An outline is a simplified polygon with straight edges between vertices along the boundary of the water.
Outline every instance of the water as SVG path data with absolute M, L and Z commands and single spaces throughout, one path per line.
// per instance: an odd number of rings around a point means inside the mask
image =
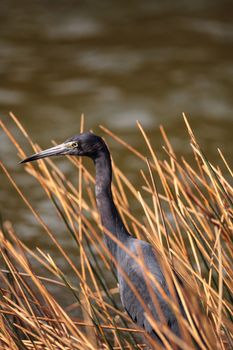
M 197 0 L 193 2 L 180 1 L 174 2 L 139 1 L 125 2 L 103 1 L 99 2 L 87 1 L 79 4 L 75 1 L 1 1 L 0 8 L 0 103 L 1 117 L 30 155 L 30 148 L 8 117 L 8 112 L 13 111 L 20 119 L 34 140 L 44 147 L 50 146 L 50 139 L 60 142 L 78 131 L 81 112 L 86 114 L 86 127 L 102 134 L 97 125 L 104 124 L 139 149 L 145 148 L 135 124 L 136 120 L 140 120 L 151 138 L 154 148 L 160 152 L 162 143 L 158 128 L 160 124 L 164 125 L 176 150 L 189 158 L 190 154 L 187 135 L 181 115 L 185 110 L 204 150 L 210 159 L 216 162 L 217 146 L 221 149 L 230 163 L 232 158 L 233 104 L 232 93 L 233 71 L 233 25 L 229 2 Z M 17 164 L 18 158 L 14 148 L 6 137 L 1 132 L 1 158 L 18 184 L 26 193 L 35 207 L 57 233 L 58 237 L 66 246 L 72 257 L 76 254 L 71 241 L 57 222 L 45 195 L 34 180 Z M 5 177 L 1 173 L 1 211 L 4 218 L 12 221 L 21 237 L 31 247 L 39 246 L 56 257 L 48 240 L 41 238 L 41 229 Z M 116 161 L 137 187 L 139 183 L 139 162 L 116 143 L 107 138 Z M 71 176 L 72 170 L 66 161 L 58 160 L 62 167 Z

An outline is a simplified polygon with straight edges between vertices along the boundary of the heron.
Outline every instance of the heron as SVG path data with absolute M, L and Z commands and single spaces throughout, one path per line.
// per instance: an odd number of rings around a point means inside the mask
M 116 268 L 119 290 L 121 301 L 125 309 L 133 321 L 142 328 L 157 341 L 161 343 L 161 339 L 152 325 L 150 321 L 143 305 L 138 301 L 138 294 L 146 305 L 155 322 L 160 320 L 160 315 L 156 306 L 157 304 L 162 312 L 163 318 L 167 325 L 174 334 L 179 336 L 180 332 L 177 318 L 170 305 L 164 297 L 164 292 L 170 299 L 171 295 L 160 261 L 157 254 L 151 244 L 145 241 L 136 238 L 131 235 L 126 228 L 114 202 L 111 188 L 112 178 L 112 169 L 110 152 L 104 140 L 100 137 L 91 132 L 86 132 L 72 137 L 60 144 L 34 154 L 20 162 L 25 163 L 48 157 L 65 155 L 74 156 L 85 156 L 91 158 L 94 163 L 96 172 L 95 179 L 95 191 L 97 207 L 101 218 L 102 225 L 104 228 L 104 240 L 110 254 L 117 263 Z M 145 275 L 145 271 L 143 267 L 134 257 L 143 258 L 144 267 L 152 274 L 163 291 L 152 283 L 148 286 L 148 279 Z M 152 294 L 152 290 L 156 297 L 156 301 Z M 178 301 L 180 308 L 182 308 L 180 300 Z M 129 283 L 126 276 L 130 279 Z M 107 234 L 109 231 L 111 235 Z

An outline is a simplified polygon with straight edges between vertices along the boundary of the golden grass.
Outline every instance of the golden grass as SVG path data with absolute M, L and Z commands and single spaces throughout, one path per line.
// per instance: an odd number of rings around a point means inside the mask
M 113 196 L 125 224 L 136 237 L 149 241 L 154 247 L 163 263 L 163 269 L 167 279 L 172 298 L 168 299 L 160 286 L 144 265 L 143 257 L 134 258 L 144 268 L 146 281 L 152 280 L 176 313 L 182 333 L 182 340 L 175 336 L 163 321 L 164 317 L 154 296 L 152 297 L 160 315 L 160 322 L 155 322 L 151 317 L 150 311 L 130 281 L 129 276 L 124 275 L 129 287 L 133 289 L 138 300 L 143 306 L 148 319 L 164 341 L 165 349 L 195 349 L 194 340 L 200 349 L 230 349 L 233 345 L 232 304 L 233 276 L 232 272 L 233 250 L 232 242 L 233 216 L 232 204 L 233 188 L 220 169 L 209 162 L 200 147 L 184 115 L 196 166 L 191 166 L 184 158 L 178 159 L 163 128 L 161 134 L 165 143 L 165 156 L 162 160 L 158 158 L 142 126 L 138 122 L 138 127 L 150 152 L 150 159 L 121 139 L 105 127 L 101 127 L 102 131 L 144 163 L 141 173 L 144 184 L 140 190 L 136 189 L 113 161 L 114 182 L 113 189 Z M 77 171 L 78 185 L 71 183 L 51 159 L 26 164 L 25 170 L 38 181 L 58 213 L 61 224 L 65 226 L 79 253 L 79 263 L 73 261 L 65 249 L 56 238 L 56 233 L 51 230 L 19 187 L 3 163 L 1 167 L 8 179 L 35 217 L 43 232 L 67 263 L 76 281 L 75 285 L 58 264 L 45 252 L 40 249 L 29 249 L 14 231 L 13 226 L 8 221 L 2 224 L 0 240 L 1 258 L 3 267 L 0 271 L 0 345 L 5 349 L 145 349 L 147 345 L 141 335 L 144 334 L 155 350 L 161 348 L 133 323 L 116 301 L 117 288 L 110 288 L 105 274 L 111 272 L 109 254 L 102 240 L 101 230 L 112 237 L 111 233 L 101 226 L 95 203 L 94 186 L 94 178 L 85 167 L 85 162 L 77 158 L 67 157 Z M 7 126 L 1 120 L 1 126 L 18 151 L 20 159 L 27 156 Z M 61 305 L 51 291 L 51 285 L 57 286 L 70 302 L 68 308 Z M 9 114 L 17 127 L 28 141 L 34 152 L 40 148 L 34 143 L 16 117 Z M 128 194 L 136 200 L 141 207 L 141 218 L 131 212 L 128 199 Z M 188 318 L 182 316 L 178 307 L 173 285 L 175 285 Z M 232 178 L 232 172 L 220 149 L 220 158 L 225 172 Z M 38 275 L 32 265 L 36 261 L 44 275 Z M 179 275 L 185 286 L 184 290 L 177 281 L 174 271 Z M 84 129 L 84 120 L 82 116 L 80 130 Z M 122 247 L 127 253 L 131 254 L 126 248 Z

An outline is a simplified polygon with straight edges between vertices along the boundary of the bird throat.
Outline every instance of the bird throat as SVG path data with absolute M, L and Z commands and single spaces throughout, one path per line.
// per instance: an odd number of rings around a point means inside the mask
M 111 161 L 110 156 L 107 150 L 104 152 L 100 152 L 94 160 L 96 171 L 96 183 L 95 187 L 97 206 L 101 217 L 101 221 L 104 228 L 104 235 L 105 243 L 113 257 L 116 257 L 118 246 L 116 242 L 110 237 L 112 235 L 122 242 L 129 236 L 113 200 L 112 191 L 111 192 L 112 172 Z

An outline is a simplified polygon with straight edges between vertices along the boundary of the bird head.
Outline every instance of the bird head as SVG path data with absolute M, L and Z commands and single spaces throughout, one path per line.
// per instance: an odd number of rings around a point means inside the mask
M 96 158 L 99 152 L 107 150 L 107 147 L 102 138 L 90 132 L 82 133 L 83 134 L 76 135 L 70 138 L 64 142 L 58 145 L 34 154 L 29 157 L 24 159 L 19 163 L 24 163 L 33 161 L 48 157 L 55 156 L 65 155 L 80 156 L 87 156 L 91 158 Z

